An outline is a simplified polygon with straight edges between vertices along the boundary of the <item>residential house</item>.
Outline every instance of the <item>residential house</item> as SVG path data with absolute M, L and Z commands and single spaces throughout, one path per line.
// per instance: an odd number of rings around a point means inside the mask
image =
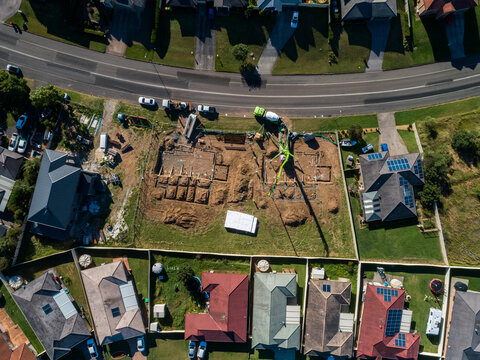
M 353 333 L 354 314 L 349 312 L 349 308 L 351 299 L 351 285 L 350 281 L 341 281 L 310 279 L 309 284 L 305 326 L 304 355 L 317 356 L 331 360 L 336 359 L 351 359 L 354 339 Z
M 82 171 L 66 153 L 46 149 L 44 152 L 33 196 L 28 215 L 28 220 L 30 224 L 30 233 L 58 240 L 66 240 L 70 237 L 75 215 L 82 204 L 88 197 L 95 195 L 96 191 L 100 189 L 102 184 L 99 174 Z
M 367 20 L 382 19 L 390 19 L 397 16 L 397 8 L 395 0 L 341 0 L 341 17 L 343 21 Z
M 280 12 L 282 11 L 284 7 L 291 7 L 289 8 L 295 7 L 301 4 L 303 2 L 300 0 L 258 0 L 257 4 L 257 8 L 261 10 L 265 10 L 269 11 Z
M 13 298 L 19 307 L 38 338 L 42 344 L 48 356 L 52 360 L 56 360 L 70 353 L 72 349 L 80 347 L 91 335 L 84 320 L 78 312 L 72 301 L 70 296 L 54 279 L 50 273 L 46 272 L 39 277 L 29 283 L 13 293 Z
M 373 359 L 378 360 L 387 359 L 402 360 L 409 359 L 416 360 L 418 356 L 420 341 L 420 335 L 410 331 L 411 325 L 412 311 L 404 309 L 405 290 L 378 286 L 368 284 L 366 289 L 357 348 L 357 358 L 364 359 Z
M 108 9 L 112 9 L 116 8 L 133 10 L 138 11 L 139 9 L 142 10 L 145 8 L 146 0 L 100 0 L 100 2 L 104 4 L 104 6 Z
M 217 15 L 224 16 L 229 15 L 232 8 L 241 9 L 245 9 L 248 5 L 248 1 L 246 0 L 214 0 L 213 4 L 216 10 Z
M 366 222 L 378 221 L 392 221 L 410 218 L 417 216 L 415 200 L 415 192 L 418 187 L 424 185 L 424 177 L 420 153 L 413 153 L 402 155 L 390 156 L 388 151 L 384 151 L 379 153 L 359 155 L 360 161 L 361 175 L 363 180 L 362 193 L 362 201 L 364 212 L 364 217 Z
M 273 350 L 276 357 L 284 359 L 295 359 L 295 351 L 300 349 L 301 324 L 300 326 L 300 307 L 297 303 L 297 275 L 290 273 L 262 273 L 256 272 L 254 276 L 253 314 L 252 319 L 252 348 Z
M 446 17 L 448 15 L 456 13 L 463 12 L 478 5 L 478 0 L 419 0 L 417 3 L 417 13 L 422 17 L 435 17 L 439 19 Z
M 243 343 L 247 341 L 248 294 L 248 275 L 244 274 L 220 273 L 202 273 L 201 278 L 202 288 L 204 292 L 209 294 L 209 303 L 208 312 L 195 314 L 189 313 L 185 315 L 185 332 L 184 336 L 185 340 L 203 341 L 212 342 L 230 342 Z
M 13 349 L 12 349 L 2 336 L 0 336 L 0 360 L 36 360 L 36 358 L 32 352 L 25 343 L 21 345 Z
M 98 342 L 102 346 L 108 344 L 145 335 L 145 326 L 141 311 L 139 307 L 135 290 L 132 278 L 128 272 L 123 261 L 114 262 L 80 271 L 93 321 Z
M 480 305 L 480 293 L 469 291 L 465 292 L 461 291 L 455 291 L 453 302 L 453 307 L 446 345 L 446 360 L 473 360 L 480 359 Z
M 9 199 L 14 185 L 18 175 L 20 171 L 24 160 L 23 156 L 17 153 L 4 148 L 0 146 L 0 212 L 4 212 L 6 208 Z

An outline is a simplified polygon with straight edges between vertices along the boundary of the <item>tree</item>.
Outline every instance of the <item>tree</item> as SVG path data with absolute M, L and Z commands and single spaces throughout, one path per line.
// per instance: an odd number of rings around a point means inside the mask
M 232 47 L 231 52 L 233 56 L 234 56 L 236 60 L 243 62 L 246 60 L 248 53 L 249 50 L 247 45 L 241 43 Z
M 10 265 L 10 261 L 9 258 L 4 257 L 0 257 L 0 271 L 2 271 L 6 269 Z
M 454 134 L 452 141 L 452 146 L 458 154 L 459 153 L 472 154 L 474 157 L 477 156 L 478 148 L 478 140 L 480 136 L 476 131 L 461 130 L 457 130 Z
M 14 112 L 19 113 L 27 102 L 29 97 L 30 90 L 27 85 L 26 80 L 9 74 L 6 72 L 0 72 L 0 113 Z
M 7 257 L 11 257 L 14 253 L 16 247 L 21 233 L 21 227 L 17 226 L 15 226 L 7 230 L 6 235 L 1 238 L 0 239 L 0 254 L 3 256 Z
M 434 139 L 437 137 L 438 133 L 435 119 L 431 117 L 427 117 L 424 122 L 425 130 L 426 128 L 429 137 L 433 139 Z
M 439 187 L 435 184 L 427 181 L 423 188 L 423 189 L 420 193 L 420 200 L 423 205 L 429 208 L 431 208 L 432 207 L 434 202 L 438 201 L 440 198 L 441 193 Z
M 29 202 L 34 190 L 34 186 L 30 185 L 25 179 L 21 179 L 16 181 L 12 190 L 7 206 L 8 210 L 14 213 L 14 217 L 16 222 L 22 222 L 27 213 L 28 209 Z
M 179 269 L 177 277 L 178 281 L 184 284 L 192 277 L 194 276 L 194 272 L 190 265 L 188 264 L 182 264 Z
M 362 141 L 363 129 L 360 125 L 356 124 L 352 124 L 350 127 L 348 132 L 350 139 L 355 141 L 360 142 L 361 139 Z
M 425 179 L 430 182 L 434 184 L 438 184 L 443 181 L 445 181 L 447 175 L 450 171 L 450 167 L 453 161 L 452 157 L 445 148 L 436 150 L 435 152 L 431 151 L 426 151 L 424 155 L 423 168 L 424 166 Z
M 35 185 L 39 170 L 40 166 L 40 158 L 33 158 L 26 161 L 23 166 L 23 179 L 26 180 L 29 185 Z
M 37 109 L 41 110 L 47 107 L 51 108 L 55 108 L 61 103 L 62 99 L 62 95 L 58 89 L 51 85 L 45 86 L 36 88 L 38 89 L 33 90 L 30 96 L 32 103 Z

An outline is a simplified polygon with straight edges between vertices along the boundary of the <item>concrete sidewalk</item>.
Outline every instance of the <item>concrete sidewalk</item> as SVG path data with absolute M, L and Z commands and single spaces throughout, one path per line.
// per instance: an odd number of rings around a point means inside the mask
M 386 143 L 388 147 L 391 156 L 398 155 L 407 154 L 408 152 L 405 144 L 399 134 L 396 128 L 394 113 L 378 113 L 377 116 L 379 126 L 380 136 L 380 143 Z
M 269 39 L 261 55 L 257 65 L 257 70 L 260 75 L 267 75 L 272 73 L 276 61 L 281 51 L 296 30 L 291 28 L 290 23 L 293 14 L 293 10 L 286 9 L 276 15 L 276 22 Z
M 378 20 L 368 21 L 367 26 L 371 33 L 372 42 L 371 43 L 371 49 L 369 57 L 366 68 L 365 72 L 374 71 L 382 71 L 383 59 L 386 46 L 390 29 L 390 19 L 386 20 Z

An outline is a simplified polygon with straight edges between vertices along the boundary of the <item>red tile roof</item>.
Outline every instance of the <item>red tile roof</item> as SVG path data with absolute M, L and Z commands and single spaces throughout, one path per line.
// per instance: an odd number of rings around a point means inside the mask
M 403 310 L 404 306 L 405 290 L 398 290 L 398 297 L 392 296 L 390 302 L 384 301 L 384 296 L 377 293 L 377 286 L 367 285 L 366 293 L 358 342 L 357 357 L 363 359 L 374 359 L 378 360 L 385 359 L 412 359 L 417 360 L 420 342 L 420 334 L 415 334 L 405 333 L 406 347 L 395 346 L 395 339 L 397 339 L 398 333 L 393 336 L 385 336 L 385 328 L 387 320 L 388 310 Z
M 36 358 L 26 344 L 23 344 L 12 351 L 9 347 L 8 343 L 5 340 L 1 335 L 0 338 L 0 360 L 36 360 Z
M 186 314 L 185 319 L 185 339 L 188 340 L 219 342 L 246 342 L 247 338 L 248 293 L 248 276 L 244 274 L 208 273 L 202 273 L 201 279 L 203 290 L 210 294 L 209 313 L 193 314 Z
M 452 12 L 460 10 L 468 9 L 473 7 L 478 6 L 478 0 L 420 0 L 418 4 L 423 4 L 425 5 L 422 10 L 420 5 L 419 8 L 420 14 L 422 17 L 423 13 L 427 13 L 431 14 L 434 13 L 437 18 L 442 17 Z

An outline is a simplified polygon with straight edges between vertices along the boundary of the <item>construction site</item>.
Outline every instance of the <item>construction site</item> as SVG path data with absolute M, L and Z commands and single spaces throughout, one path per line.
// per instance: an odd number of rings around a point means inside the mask
M 163 248 L 173 241 L 172 234 L 177 238 L 177 246 L 185 239 L 205 239 L 221 236 L 236 243 L 235 247 L 251 242 L 266 253 L 274 251 L 291 254 L 308 253 L 312 255 L 351 256 L 353 246 L 343 188 L 335 134 L 324 134 L 319 136 L 290 133 L 285 125 L 265 127 L 259 123 L 259 131 L 251 133 L 229 133 L 210 131 L 203 128 L 199 120 L 194 115 L 186 119 L 180 118 L 176 129 L 163 134 L 153 146 L 156 152 L 152 159 L 145 177 L 141 200 L 143 227 L 154 226 L 149 233 L 149 243 L 161 243 Z M 259 218 L 259 230 L 252 240 L 250 236 L 229 233 L 222 229 L 226 210 L 244 211 Z M 212 251 L 221 251 L 212 245 L 199 240 L 198 245 L 207 246 Z M 274 249 L 270 247 L 269 243 L 275 243 Z M 251 251 L 245 247 L 243 253 Z

